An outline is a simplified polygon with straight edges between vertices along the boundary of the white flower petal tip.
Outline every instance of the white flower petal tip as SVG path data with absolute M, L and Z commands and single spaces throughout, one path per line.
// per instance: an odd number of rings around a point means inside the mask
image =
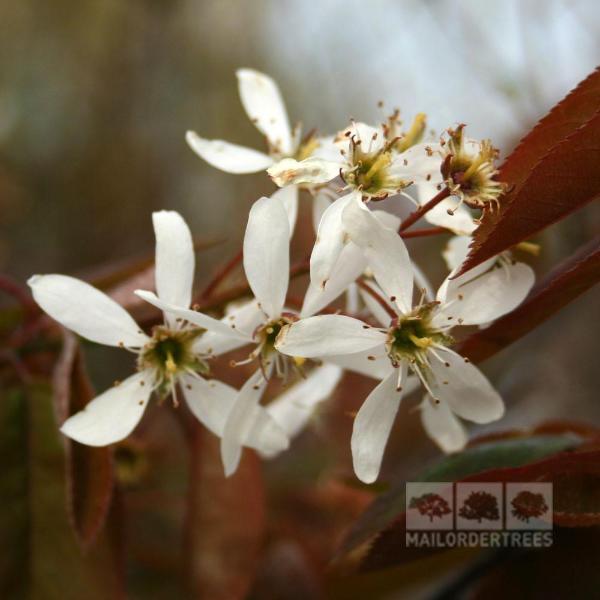
M 56 274 L 36 275 L 27 280 L 35 301 L 48 315 L 69 329 L 89 340 L 110 346 L 141 347 L 149 340 L 127 311 L 105 294 L 84 281 L 68 276 Z
M 286 186 L 288 187 L 280 188 L 271 195 L 271 199 L 282 202 L 283 205 L 288 215 L 290 238 L 292 235 L 296 224 L 298 209 L 298 188 L 295 186 Z
M 316 157 L 310 157 L 301 161 L 289 158 L 285 158 L 267 169 L 267 173 L 278 186 L 283 187 L 288 185 L 325 183 L 333 179 L 338 176 L 341 164 L 336 162 Z
M 486 424 L 500 419 L 504 414 L 505 410 L 504 403 L 500 395 L 481 371 L 470 362 L 451 350 L 439 350 L 439 358 L 433 355 L 430 356 L 430 365 L 432 376 L 429 382 L 432 392 L 442 402 L 447 402 L 453 413 L 462 418 L 480 424 Z
M 134 429 L 139 422 L 146 408 L 152 389 L 152 374 L 142 372 L 134 375 L 93 399 L 83 410 L 66 420 L 60 429 L 63 434 L 80 443 L 91 446 L 105 446 L 119 441 L 127 437 Z
M 448 454 L 458 452 L 464 449 L 468 441 L 468 436 L 465 428 L 459 420 L 452 412 L 447 402 L 434 403 L 429 396 L 426 396 L 421 406 L 421 418 L 423 426 L 427 434 L 438 446 L 444 452 Z
M 243 263 L 248 282 L 256 298 L 267 315 L 272 318 L 280 316 L 287 292 L 289 277 L 289 239 L 290 235 L 288 214 L 281 202 L 275 202 L 272 198 L 262 197 L 254 203 L 250 211 L 243 244 Z
M 377 480 L 381 466 L 384 452 L 402 397 L 402 384 L 406 377 L 407 370 L 404 365 L 399 378 L 398 372 L 394 371 L 373 389 L 361 407 L 354 421 L 351 444 L 354 469 L 358 478 L 365 483 L 370 484 Z
M 515 263 L 509 264 L 503 263 L 481 274 L 481 269 L 476 268 L 455 279 L 447 278 L 438 291 L 438 299 L 443 303 L 435 319 L 437 323 L 452 320 L 456 323 L 466 325 L 479 325 L 488 323 L 514 310 L 527 296 L 535 281 L 535 275 L 532 269 L 523 263 Z
M 215 168 L 233 174 L 248 174 L 266 170 L 274 162 L 271 157 L 261 152 L 221 140 L 209 140 L 202 138 L 192 131 L 187 131 L 186 140 L 191 149 L 202 159 Z
M 187 309 L 191 302 L 193 281 L 195 268 L 195 255 L 192 237 L 189 227 L 180 214 L 174 211 L 164 210 L 152 213 L 152 218 L 156 241 L 156 258 L 155 275 L 157 294 L 161 300 Z
M 225 477 L 228 478 L 234 475 L 240 463 L 243 449 L 241 445 L 239 445 L 234 448 L 228 451 L 222 452 L 222 461 L 224 472 Z
M 271 146 L 278 152 L 285 155 L 293 152 L 292 134 L 286 109 L 277 83 L 268 75 L 252 69 L 243 68 L 236 71 L 239 93 L 242 104 L 246 113 L 257 129 L 267 137 Z
M 267 414 L 259 405 L 259 401 L 266 387 L 268 378 L 272 369 L 272 364 L 263 377 L 261 370 L 254 373 L 241 388 L 226 419 L 220 444 L 222 461 L 226 477 L 230 476 L 237 470 L 242 454 L 242 446 L 247 443 L 248 439 L 253 437 L 253 430 L 257 425 L 257 415 L 262 417 Z M 264 431 L 264 425 L 260 428 Z M 274 423 L 273 428 L 278 426 Z

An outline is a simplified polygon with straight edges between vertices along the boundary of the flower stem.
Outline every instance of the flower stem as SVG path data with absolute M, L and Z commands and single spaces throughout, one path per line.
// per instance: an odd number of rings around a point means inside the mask
M 450 190 L 446 187 L 435 196 L 432 199 L 412 213 L 401 223 L 398 232 L 401 233 L 417 221 L 430 210 L 446 198 L 450 196 Z
M 224 264 L 221 268 L 209 282 L 200 295 L 202 299 L 209 298 L 216 289 L 235 269 L 242 261 L 244 257 L 244 253 L 242 249 L 240 249 L 231 260 Z
M 432 227 L 430 228 L 424 228 L 406 232 L 401 232 L 400 235 L 403 239 L 411 238 L 426 237 L 433 236 L 445 233 L 450 233 L 447 229 L 443 227 Z
M 7 275 L 0 274 L 0 290 L 14 297 L 19 303 L 28 316 L 32 316 L 39 312 L 39 310 L 36 304 L 33 300 L 27 289 Z
M 195 309 L 203 311 L 211 309 L 220 308 L 227 303 L 238 299 L 251 293 L 250 287 L 248 283 L 244 283 L 232 287 L 224 292 L 208 299 L 198 298 L 197 302 L 194 306 Z M 290 269 L 290 279 L 309 273 L 310 264 L 308 258 L 294 265 Z
M 398 318 L 397 316 L 391 308 L 383 297 L 373 289 L 362 279 L 358 279 L 356 282 L 359 287 L 374 298 L 392 319 Z

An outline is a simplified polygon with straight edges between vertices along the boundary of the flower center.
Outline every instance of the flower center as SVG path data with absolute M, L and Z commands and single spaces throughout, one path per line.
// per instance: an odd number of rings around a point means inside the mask
M 143 348 L 138 359 L 138 370 L 150 370 L 154 372 L 155 378 L 154 384 L 160 394 L 166 394 L 172 386 L 174 377 L 184 372 L 195 372 L 205 375 L 209 372 L 208 364 L 199 356 L 193 352 L 193 342 L 203 331 L 199 329 L 186 329 L 173 331 L 163 326 L 158 326 L 153 329 L 151 341 Z
M 494 165 L 494 161 L 497 156 L 497 151 L 487 139 L 479 143 L 479 152 L 472 154 L 464 149 L 463 125 L 454 130 L 449 131 L 448 153 L 442 167 L 442 172 L 452 193 L 460 196 L 462 201 L 473 208 L 481 208 L 490 203 L 497 203 L 499 198 L 505 192 L 505 185 L 497 180 L 498 172 Z
M 279 318 L 268 322 L 258 328 L 254 333 L 254 337 L 258 342 L 255 348 L 250 354 L 247 360 L 239 362 L 232 362 L 232 367 L 241 364 L 245 364 L 253 360 L 257 359 L 260 367 L 266 379 L 270 372 L 274 372 L 275 375 L 285 381 L 289 378 L 290 373 L 294 371 L 304 376 L 301 369 L 302 365 L 306 360 L 302 358 L 292 357 L 280 353 L 275 347 L 275 343 L 279 334 L 283 328 L 298 320 L 297 315 L 287 314 Z
M 375 152 L 363 152 L 360 143 L 352 140 L 353 147 L 351 167 L 342 174 L 346 183 L 358 189 L 365 195 L 374 198 L 382 199 L 408 186 L 410 182 L 394 176 L 389 170 L 392 163 L 392 153 L 387 147 Z
M 407 360 L 412 363 L 426 364 L 426 353 L 429 348 L 437 346 L 447 346 L 453 342 L 452 338 L 433 326 L 431 322 L 431 313 L 436 303 L 430 303 L 419 307 L 410 315 L 398 319 L 389 330 L 386 348 L 391 361 L 396 366 L 403 360 Z

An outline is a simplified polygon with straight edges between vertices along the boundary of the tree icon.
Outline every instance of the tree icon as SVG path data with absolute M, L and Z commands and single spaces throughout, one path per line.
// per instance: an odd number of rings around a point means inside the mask
M 483 519 L 491 521 L 496 521 L 500 518 L 497 498 L 493 494 L 483 491 L 473 491 L 465 500 L 458 514 L 463 518 L 467 520 L 477 520 L 480 524 Z
M 412 497 L 409 504 L 409 509 L 416 509 L 423 516 L 428 516 L 431 523 L 434 518 L 440 518 L 452 512 L 447 501 L 439 495 L 434 493 L 426 493 L 418 497 Z
M 541 516 L 548 511 L 549 508 L 545 501 L 544 496 L 540 493 L 534 493 L 529 491 L 523 490 L 516 495 L 511 502 L 512 508 L 512 514 L 518 519 L 527 523 L 528 523 L 531 517 L 536 518 Z

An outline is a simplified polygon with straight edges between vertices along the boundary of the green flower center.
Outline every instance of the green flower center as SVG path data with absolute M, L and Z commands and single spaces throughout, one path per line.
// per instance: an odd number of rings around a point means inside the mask
M 205 375 L 209 373 L 208 363 L 193 351 L 193 342 L 203 331 L 199 329 L 186 329 L 173 331 L 163 326 L 154 327 L 151 340 L 143 349 L 138 360 L 138 370 L 152 370 L 155 375 L 155 384 L 160 394 L 167 393 L 170 387 L 174 377 L 182 373 L 192 371 Z
M 274 320 L 267 323 L 257 330 L 256 337 L 258 339 L 261 355 L 265 357 L 277 351 L 275 348 L 275 343 L 278 335 L 283 327 L 294 322 L 295 318 L 289 317 L 281 317 L 280 319 Z
M 396 365 L 403 360 L 422 364 L 426 362 L 426 352 L 430 347 L 439 346 L 447 346 L 453 342 L 452 338 L 431 324 L 431 314 L 435 303 L 419 306 L 412 314 L 402 318 L 389 330 L 386 347 L 392 363 Z

